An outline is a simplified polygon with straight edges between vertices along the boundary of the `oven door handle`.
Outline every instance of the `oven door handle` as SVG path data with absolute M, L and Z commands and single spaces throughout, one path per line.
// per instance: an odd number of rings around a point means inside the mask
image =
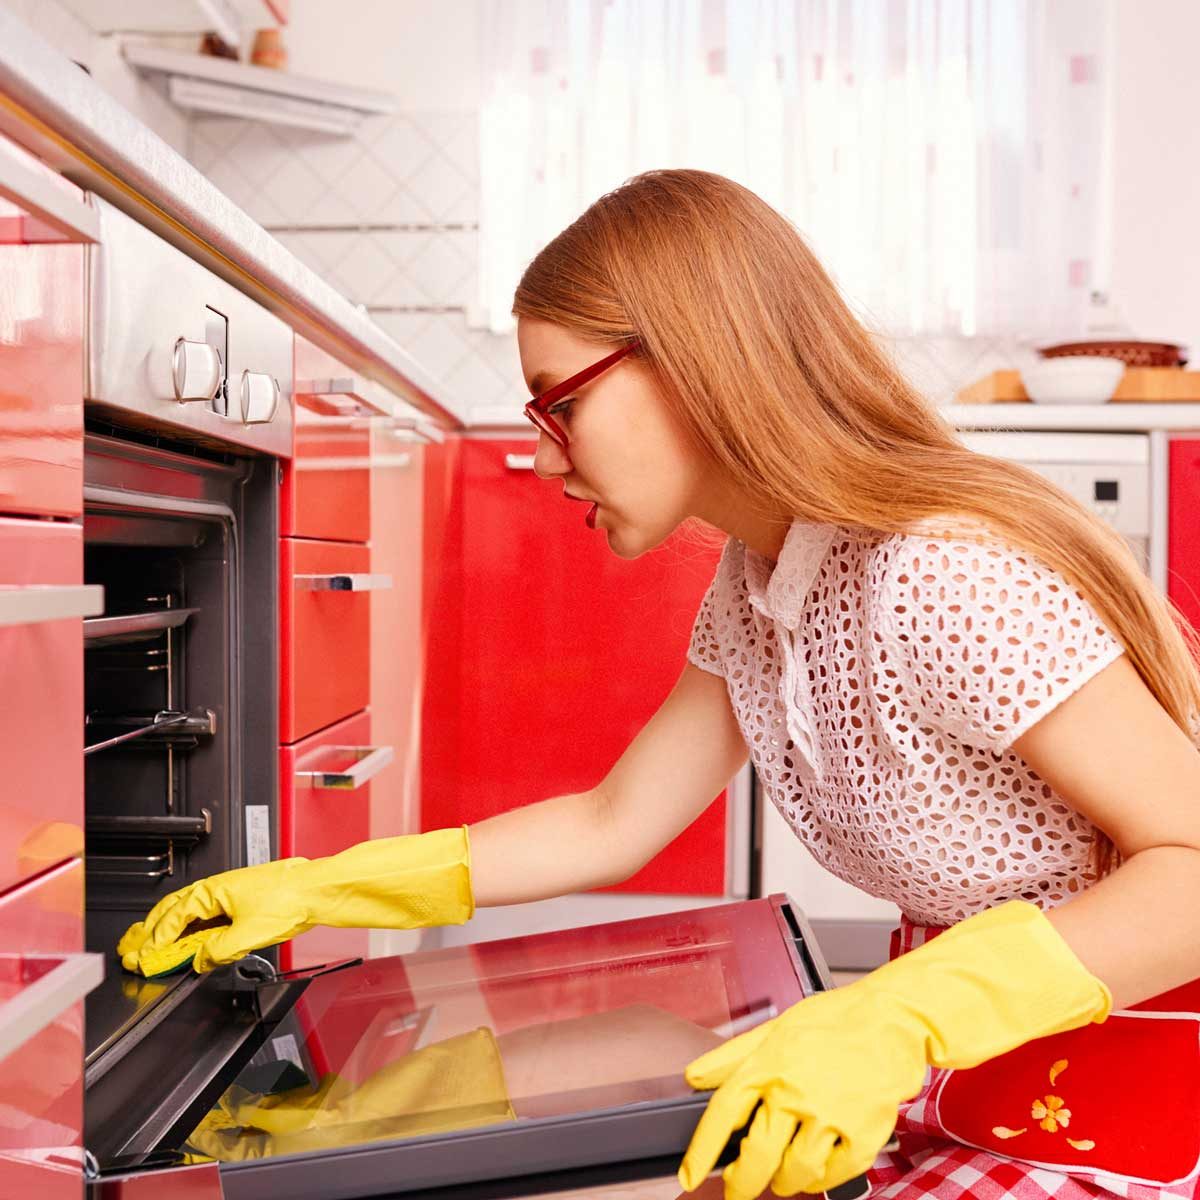
M 29 1041 L 85 996 L 102 981 L 104 974 L 104 956 L 99 953 L 73 953 L 64 955 L 3 955 L 27 963 L 43 958 L 58 964 L 24 988 L 14 997 L 0 1006 L 0 1061 Z
M 80 244 L 98 243 L 101 239 L 98 212 L 85 200 L 75 199 L 60 191 L 47 179 L 15 157 L 0 153 L 0 196 L 13 202 L 24 211 L 19 228 L 19 240 L 26 243 L 61 242 Z M 9 240 L 0 235 L 0 243 Z
M 390 574 L 299 574 L 294 576 L 296 590 L 347 592 L 359 592 L 392 590 L 394 580 Z
M 294 776 L 298 782 L 305 782 L 313 789 L 355 790 L 364 785 L 393 761 L 394 749 L 390 746 L 372 747 L 336 746 L 321 748 L 325 750 L 341 750 L 361 756 L 352 766 L 340 771 L 297 771 Z
M 0 626 L 25 624 L 102 615 L 104 610 L 104 588 L 99 585 L 32 585 L 28 586 L 0 586 Z

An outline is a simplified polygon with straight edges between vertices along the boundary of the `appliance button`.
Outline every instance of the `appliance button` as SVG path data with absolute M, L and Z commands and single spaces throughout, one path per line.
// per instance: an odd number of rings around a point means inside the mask
M 223 373 L 221 355 L 217 348 L 205 342 L 190 341 L 181 337 L 175 341 L 172 358 L 172 380 L 175 398 L 180 403 L 199 401 L 212 401 L 219 389 Z
M 280 391 L 278 381 L 271 375 L 246 370 L 242 372 L 240 395 L 242 420 L 245 425 L 267 423 L 271 421 L 278 406 Z

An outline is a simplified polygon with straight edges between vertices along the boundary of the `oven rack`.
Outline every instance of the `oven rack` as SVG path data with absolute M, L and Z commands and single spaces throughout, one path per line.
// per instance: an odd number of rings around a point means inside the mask
M 84 747 L 84 755 L 88 756 L 111 747 L 136 741 L 141 745 L 165 746 L 189 749 L 198 745 L 200 737 L 213 737 L 216 732 L 216 713 L 211 709 L 199 708 L 189 711 L 166 709 L 150 714 L 116 714 L 88 713 L 85 719 L 85 728 L 93 730 L 109 731 L 120 730 L 105 738 Z
M 169 608 L 161 610 L 83 619 L 85 650 L 121 645 L 153 639 L 170 629 L 179 627 L 200 610 L 196 608 Z

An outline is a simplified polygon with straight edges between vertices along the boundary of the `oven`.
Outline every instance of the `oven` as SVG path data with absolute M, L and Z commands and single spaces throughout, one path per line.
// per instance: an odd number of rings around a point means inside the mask
M 211 981 L 187 974 L 160 982 L 137 979 L 123 971 L 114 950 L 122 931 L 168 893 L 203 877 L 273 857 L 278 734 L 277 592 L 279 457 L 290 454 L 292 441 L 292 330 L 275 316 L 119 211 L 94 197 L 101 239 L 88 249 L 86 263 L 84 499 L 84 579 L 103 588 L 104 612 L 83 622 L 86 945 L 105 959 L 105 976 L 86 1001 L 85 1142 L 93 1165 L 152 1145 L 182 1098 L 227 1048 L 222 1038 L 207 1036 L 206 1015 L 233 1002 L 227 992 L 213 1002 Z

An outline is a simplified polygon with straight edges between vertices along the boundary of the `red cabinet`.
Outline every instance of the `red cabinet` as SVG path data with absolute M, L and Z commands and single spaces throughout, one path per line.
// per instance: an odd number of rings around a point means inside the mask
M 5 1047 L 0 1063 L 0 1196 L 35 1196 L 49 1200 L 78 1200 L 82 1193 L 83 1072 L 83 996 L 102 978 L 100 956 L 83 954 L 83 869 L 77 858 L 0 896 L 0 942 L 6 950 L 0 957 L 0 1043 Z
M 532 440 L 466 440 L 462 442 L 443 534 L 442 568 L 427 599 L 428 639 L 422 761 L 422 822 L 425 829 L 475 822 L 495 813 L 555 795 L 585 790 L 598 783 L 665 697 L 684 666 L 692 621 L 720 556 L 717 546 L 681 537 L 631 563 L 609 552 L 602 532 L 586 529 L 583 506 L 564 502 L 558 488 L 535 478 L 531 470 Z M 709 809 L 667 849 L 624 885 L 620 890 L 705 895 L 725 891 L 725 816 L 723 799 Z
M 371 779 L 390 763 L 392 748 L 370 746 L 371 719 L 364 711 L 292 746 L 282 746 L 280 753 L 280 857 L 300 856 L 314 858 L 335 854 L 371 837 L 370 822 Z M 318 927 L 281 947 L 281 962 L 286 970 L 367 953 L 369 933 L 365 930 Z
M 280 738 L 283 743 L 291 743 L 367 707 L 369 694 L 370 599 L 364 588 L 369 582 L 369 552 L 365 545 L 286 539 L 281 540 L 280 566 L 281 676 Z
M 1195 628 L 1200 629 L 1200 439 L 1182 439 L 1171 440 L 1169 456 L 1168 567 L 1168 595 Z
M 370 469 L 372 398 L 373 386 L 352 375 L 339 361 L 301 336 L 296 334 L 294 354 L 295 442 L 293 459 L 284 463 L 280 509 L 280 534 L 287 536 L 366 543 L 370 535 Z
M 325 857 L 373 836 L 384 836 L 405 829 L 405 805 L 413 805 L 411 771 L 403 782 L 393 762 L 396 730 L 415 740 L 404 711 L 418 691 L 410 658 L 416 660 L 415 638 L 404 639 L 405 624 L 416 626 L 419 588 L 397 593 L 392 574 L 416 575 L 420 555 L 419 496 L 411 481 L 420 478 L 420 460 L 384 442 L 373 456 L 372 439 L 388 427 L 393 401 L 382 387 L 356 376 L 326 352 L 297 335 L 294 354 L 295 442 L 293 459 L 282 467 L 280 560 L 280 757 L 279 856 Z M 289 969 L 369 953 L 368 931 L 317 928 L 281 948 L 281 960 Z M 372 686 L 373 664 L 380 673 L 380 697 L 384 710 L 375 732 Z M 391 472 L 374 498 L 373 462 Z M 372 537 L 372 498 L 382 521 Z M 373 790 L 383 791 L 374 809 Z
M 78 525 L 0 519 L 0 665 L 5 685 L 0 690 L 0 794 L 0 891 L 83 851 L 83 692 L 82 625 L 80 617 L 45 620 L 64 598 L 83 611 L 75 597 L 88 594 L 82 584 L 82 534 Z M 28 609 L 24 619 L 4 624 L 5 611 L 23 603 Z
M 95 216 L 83 203 L 83 193 L 8 141 L 0 137 L 0 512 L 72 516 L 82 512 L 82 398 L 83 248 L 78 244 L 63 244 L 63 239 L 86 240 Z M 71 232 L 71 217 L 77 218 L 81 229 Z

